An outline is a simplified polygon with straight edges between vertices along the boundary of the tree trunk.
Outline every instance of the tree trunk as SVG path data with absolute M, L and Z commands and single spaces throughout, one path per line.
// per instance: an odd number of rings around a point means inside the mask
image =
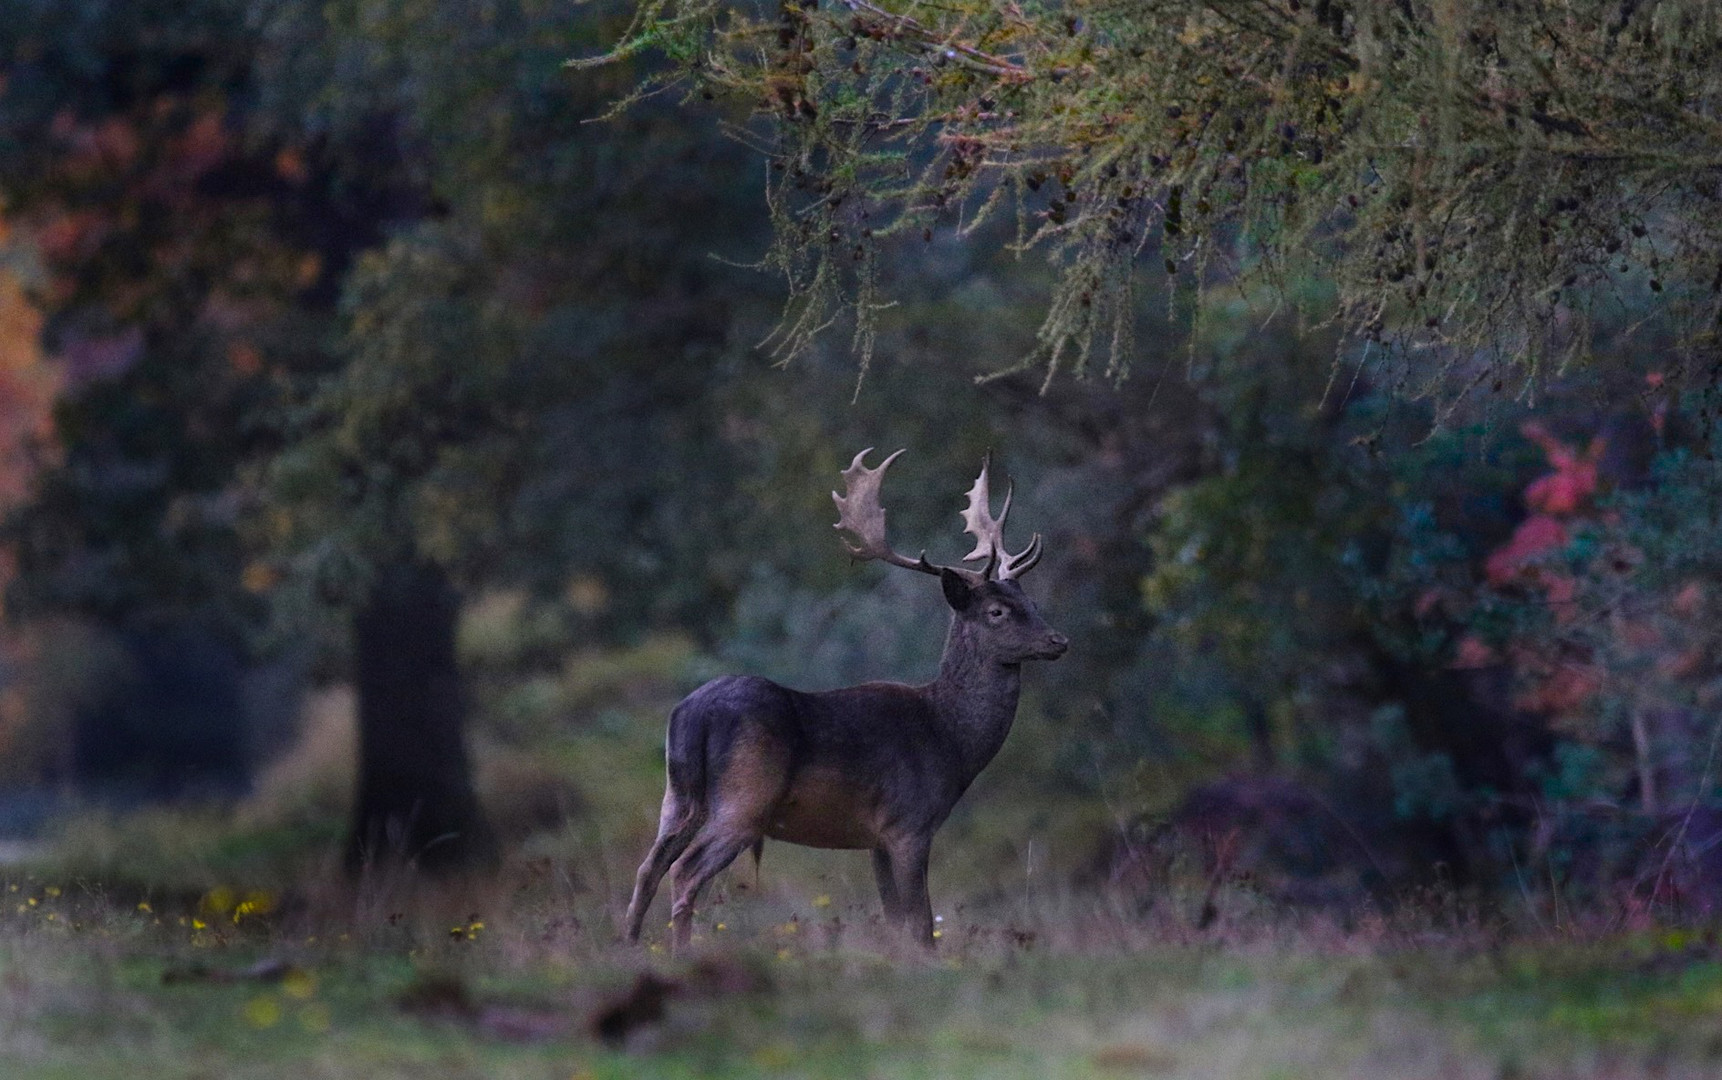
M 1257 772 L 1267 774 L 1275 770 L 1277 763 L 1271 720 L 1266 704 L 1257 695 L 1249 694 L 1244 701 L 1245 717 L 1253 752 L 1254 766 Z
M 459 598 L 443 569 L 427 563 L 403 562 L 382 567 L 368 599 L 353 621 L 360 746 L 357 791 L 346 856 L 349 871 L 380 862 L 410 863 L 431 874 L 490 868 L 497 861 L 496 841 L 477 804 L 464 737 L 465 696 L 454 650 Z

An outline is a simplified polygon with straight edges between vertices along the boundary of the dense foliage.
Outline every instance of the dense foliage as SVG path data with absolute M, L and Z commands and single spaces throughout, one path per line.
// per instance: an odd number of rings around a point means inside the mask
M 1599 335 L 1652 340 L 1689 368 L 1713 351 L 1722 282 L 1716 258 L 1721 25 L 1709 0 L 1387 4 L 1286 0 L 956 0 L 952 2 L 645 0 L 607 60 L 653 51 L 673 63 L 642 87 L 734 100 L 751 115 L 734 130 L 770 160 L 766 194 L 778 239 L 765 262 L 786 276 L 792 298 L 776 339 L 780 356 L 796 355 L 841 310 L 852 317 L 864 366 L 884 296 L 878 285 L 880 260 L 913 258 L 915 242 L 947 229 L 966 235 L 991 218 L 1015 219 L 1011 248 L 1044 247 L 1058 274 L 1034 348 L 1022 362 L 1123 376 L 1134 358 L 1141 282 L 1166 276 L 1171 296 L 1195 298 L 1239 281 L 1277 285 L 1313 272 L 1337 288 L 1338 306 L 1315 308 L 1364 347 L 1346 362 L 1404 390 L 1450 398 L 1470 387 L 1529 389 L 1596 349 Z
M 32 506 L 10 524 L 22 571 L 10 599 L 23 612 L 71 611 L 111 620 L 157 615 L 213 619 L 234 633 L 259 611 L 235 525 L 259 492 L 240 472 L 274 445 L 258 418 L 280 396 L 282 376 L 306 361 L 303 293 L 317 287 L 329 269 L 301 225 L 307 202 L 303 161 L 293 148 L 243 139 L 237 98 L 244 34 L 220 4 L 192 5 L 171 13 L 144 8 L 19 4 L 7 17 L 3 50 L 12 76 L 2 108 L 7 136 L 0 159 L 16 239 L 34 254 L 33 294 L 47 311 L 42 341 L 58 360 L 61 390 L 54 421 L 62 456 L 36 478 Z
M 1076 647 L 1033 681 L 1025 716 L 1044 771 L 1021 803 L 1091 807 L 1073 862 L 1116 884 L 1187 845 L 1242 834 L 1262 892 L 1345 899 L 1441 873 L 1492 895 L 1547 888 L 1633 903 L 1703 897 L 1715 824 L 1713 577 L 1721 554 L 1707 396 L 1682 393 L 1715 319 L 1711 36 L 1703 4 L 1513 7 L 1243 3 L 781 4 L 759 10 L 694 0 L 577 6 L 437 0 L 211 1 L 192 5 L 12 4 L 1 32 L 0 169 L 9 239 L 0 287 L 0 375 L 9 381 L 1 493 L 14 498 L 12 610 L 36 625 L 146 636 L 166 625 L 217 635 L 251 666 L 277 653 L 314 656 L 318 676 L 351 677 L 353 620 L 391 572 L 466 610 L 465 670 L 483 738 L 524 744 L 615 722 L 571 687 L 585 650 L 675 639 L 700 656 L 683 675 L 752 670 L 807 688 L 930 674 L 943 620 L 937 592 L 842 558 L 828 493 L 855 449 L 909 446 L 885 493 L 897 544 L 953 557 L 962 493 L 988 447 L 1018 487 L 1012 529 L 1046 534 L 1049 555 L 1030 586 Z M 727 133 L 705 111 L 635 94 L 642 82 L 726 96 Z M 815 334 L 848 304 L 867 374 Z M 1105 387 L 1046 375 L 1084 365 L 1133 379 Z M 1538 393 L 1454 405 L 1478 384 Z M 761 252 L 793 292 L 742 266 Z M 566 69 L 620 40 L 608 66 Z M 1047 366 L 998 379 L 1027 355 Z

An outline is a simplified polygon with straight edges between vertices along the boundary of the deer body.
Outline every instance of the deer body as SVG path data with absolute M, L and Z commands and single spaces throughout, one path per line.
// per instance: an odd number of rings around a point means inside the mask
M 768 838 L 819 848 L 870 849 L 887 920 L 904 924 L 918 941 L 931 946 L 933 925 L 926 873 L 932 838 L 972 782 L 1002 747 L 1016 713 L 1023 661 L 1061 656 L 1068 642 L 1048 626 L 1011 575 L 990 576 L 1000 566 L 997 552 L 989 550 L 989 569 L 984 573 L 903 563 L 939 575 L 952 616 L 939 676 L 922 686 L 880 682 L 821 692 L 800 692 L 760 677 L 728 676 L 703 684 L 676 707 L 670 718 L 666 744 L 667 783 L 657 838 L 639 870 L 627 918 L 627 937 L 636 941 L 658 885 L 667 870 L 673 878 L 672 921 L 676 945 L 687 945 L 695 902 L 702 886 L 744 850 Z M 867 538 L 867 524 L 846 513 L 840 525 Z M 1016 562 L 1019 574 L 1038 557 L 1038 540 Z M 877 539 L 882 540 L 883 513 L 878 511 Z M 876 480 L 886 465 L 863 476 Z M 985 470 L 978 489 L 985 500 Z

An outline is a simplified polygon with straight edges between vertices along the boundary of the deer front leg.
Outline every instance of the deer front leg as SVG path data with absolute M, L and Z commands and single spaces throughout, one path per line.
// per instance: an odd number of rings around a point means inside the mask
M 878 889 L 881 897 L 885 921 L 887 925 L 896 926 L 901 920 L 901 903 L 898 893 L 890 854 L 886 848 L 880 847 L 872 849 L 872 862 Z
M 888 858 L 893 874 L 898 901 L 899 919 L 916 942 L 929 949 L 934 948 L 934 925 L 928 888 L 928 864 L 930 855 L 931 837 L 906 837 L 889 846 Z

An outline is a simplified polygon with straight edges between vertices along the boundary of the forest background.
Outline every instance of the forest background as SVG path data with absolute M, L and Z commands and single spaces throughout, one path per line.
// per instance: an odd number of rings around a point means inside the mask
M 1072 652 L 1034 673 L 1013 741 L 942 841 L 935 870 L 996 902 L 1020 883 L 1207 925 L 1221 906 L 1355 919 L 1437 893 L 1479 920 L 1614 927 L 1708 918 L 1718 893 L 1716 568 L 1722 559 L 1722 498 L 1712 454 L 1715 301 L 1714 85 L 1692 71 L 1716 39 L 1687 25 L 1706 5 L 1598 5 L 1593 38 L 1431 22 L 1447 63 L 1492 62 L 1467 113 L 1417 108 L 1412 22 L 1370 27 L 1342 5 L 1031 5 L 998 27 L 961 2 L 914 18 L 869 4 L 769 5 L 752 24 L 711 4 L 339 0 L 314 7 L 258 0 L 14 2 L 0 21 L 1 395 L 8 618 L 0 706 L 0 829 L 63 866 L 130 890 L 283 883 L 404 851 L 432 870 L 598 863 L 624 880 L 653 823 L 665 708 L 712 673 L 749 670 L 806 689 L 931 675 L 944 621 L 937 594 L 843 556 L 828 493 L 856 449 L 909 447 L 886 493 L 898 547 L 954 555 L 959 497 L 987 451 L 1016 484 L 1014 529 L 1044 534 L 1048 553 L 1031 586 Z M 1109 65 L 1174 40 L 1194 58 L 1239 56 L 1291 74 L 1245 125 L 1253 71 L 1174 70 L 1124 109 Z M 1227 34 L 1275 36 L 1248 12 L 1285 14 L 1299 42 L 1377 42 L 1399 97 L 1340 50 L 1299 67 Z M 1646 121 L 1594 67 L 1563 84 L 1561 49 L 1594 46 L 1699 118 Z M 1429 154 L 1394 162 L 1391 124 L 1425 132 Z M 1438 211 L 1472 223 L 1442 249 L 1426 226 Z M 1524 69 L 1554 89 L 1519 94 Z

